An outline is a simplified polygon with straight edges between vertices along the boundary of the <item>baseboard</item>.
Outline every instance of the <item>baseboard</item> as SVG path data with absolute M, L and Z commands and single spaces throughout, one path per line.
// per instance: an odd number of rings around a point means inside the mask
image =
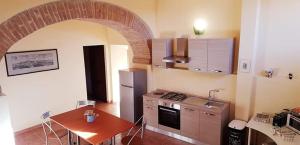
M 43 127 L 41 126 L 43 125 L 39 124 L 34 126 L 18 131 L 14 132 L 15 135 L 18 135 L 23 134 L 27 132 L 29 132 L 36 129 Z
M 150 130 L 151 131 L 166 135 L 167 136 L 172 137 L 176 139 L 180 140 L 196 145 L 208 145 L 206 144 L 205 144 L 197 140 L 193 139 L 180 135 L 179 134 L 167 131 L 157 128 L 147 125 L 146 124 L 146 129 Z

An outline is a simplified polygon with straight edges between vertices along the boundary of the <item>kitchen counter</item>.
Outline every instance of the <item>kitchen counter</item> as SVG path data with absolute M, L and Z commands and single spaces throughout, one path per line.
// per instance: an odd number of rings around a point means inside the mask
M 170 101 L 181 105 L 190 105 L 201 108 L 213 110 L 217 112 L 221 112 L 226 109 L 225 108 L 229 107 L 229 102 L 222 101 L 218 100 L 214 100 L 213 102 L 218 102 L 224 104 L 222 107 L 214 107 L 210 108 L 204 105 L 208 102 L 208 99 L 204 97 L 200 96 L 192 95 L 188 94 L 184 94 L 188 97 L 185 100 L 181 101 L 174 101 L 170 100 L 162 99 L 160 97 L 172 91 L 170 91 L 159 89 L 156 90 L 146 94 L 143 95 L 151 98 L 165 101 L 170 102 Z M 154 94 L 158 92 L 163 94 Z M 175 93 L 179 93 L 181 92 L 177 92 Z
M 181 104 L 185 104 L 197 106 L 204 106 L 206 102 L 207 104 L 208 100 L 202 98 L 196 97 L 190 97 L 192 96 L 189 97 L 181 102 L 183 103 Z
M 158 89 L 149 93 L 143 95 L 145 96 L 156 99 L 160 99 L 161 96 L 164 95 L 169 92 L 169 91 Z M 164 94 L 155 94 L 155 92 L 161 92 Z
M 188 97 L 181 101 L 177 101 L 161 98 L 162 96 L 166 94 L 171 91 L 158 89 L 152 92 L 143 95 L 143 106 L 144 120 L 146 124 L 146 129 L 160 133 L 194 144 L 205 144 L 222 145 L 222 138 L 224 135 L 224 131 L 229 121 L 229 109 L 230 103 L 228 102 L 216 100 L 210 101 L 205 97 L 187 94 L 183 93 Z M 182 92 L 174 92 L 179 94 Z M 208 107 L 207 103 L 211 104 Z M 211 136 L 216 136 L 212 139 Z M 211 130 L 208 133 L 207 130 Z
M 285 140 L 284 141 L 284 137 L 279 135 L 274 135 L 274 130 L 272 124 L 268 123 L 264 123 L 255 121 L 253 116 L 253 118 L 247 123 L 247 127 L 249 128 L 249 138 L 251 138 L 251 130 L 253 129 L 258 131 L 266 135 L 279 145 L 299 145 L 300 139 L 300 135 L 297 134 L 294 139 L 295 140 L 290 142 Z M 250 145 L 250 139 L 248 139 L 248 145 Z

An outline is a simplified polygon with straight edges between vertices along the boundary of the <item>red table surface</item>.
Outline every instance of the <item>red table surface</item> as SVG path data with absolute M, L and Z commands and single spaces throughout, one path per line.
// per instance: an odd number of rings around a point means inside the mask
M 111 138 L 118 134 L 126 131 L 135 125 L 132 123 L 127 121 L 97 109 L 92 107 L 87 106 L 81 108 L 70 111 L 50 117 L 53 121 L 57 123 L 67 129 L 79 136 L 88 142 L 92 144 L 97 144 L 101 143 L 106 140 Z M 95 120 L 94 122 L 90 123 L 87 122 L 84 113 L 87 110 L 93 110 L 94 112 L 95 113 L 99 115 Z

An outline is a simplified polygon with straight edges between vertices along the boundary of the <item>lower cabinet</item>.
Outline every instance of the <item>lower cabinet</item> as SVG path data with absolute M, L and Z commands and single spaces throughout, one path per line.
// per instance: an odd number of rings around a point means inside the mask
M 182 105 L 181 112 L 181 135 L 194 139 L 206 144 L 211 145 L 220 145 L 222 144 L 223 126 L 225 122 L 221 121 L 224 120 L 222 113 L 218 113 L 208 109 L 200 109 L 196 107 L 188 105 Z
M 143 104 L 144 118 L 147 125 L 164 130 L 170 132 L 178 134 L 198 141 L 205 144 L 210 145 L 222 145 L 222 138 L 224 129 L 228 123 L 229 111 L 229 105 L 227 105 L 222 110 L 211 108 L 202 107 L 196 106 L 189 104 L 181 104 L 180 117 L 180 131 L 176 131 L 166 127 L 159 125 L 158 120 L 158 101 L 159 100 L 144 96 Z
M 199 124 L 200 126 L 199 119 L 199 109 L 197 108 L 185 105 L 182 105 L 181 108 L 181 135 L 192 138 L 198 140 L 199 140 Z
M 146 123 L 146 124 L 151 126 L 154 127 L 158 128 L 158 100 L 150 97 L 144 96 L 143 97 L 143 108 L 144 120 Z
M 222 128 L 221 121 L 221 115 L 216 113 L 202 110 L 200 110 L 200 117 L 199 121 L 200 127 L 199 140 L 204 143 L 206 144 L 213 145 L 221 145 Z
M 150 126 L 158 128 L 158 109 L 156 105 L 156 107 L 154 106 L 148 105 L 144 105 L 144 119 L 147 125 L 151 125 Z

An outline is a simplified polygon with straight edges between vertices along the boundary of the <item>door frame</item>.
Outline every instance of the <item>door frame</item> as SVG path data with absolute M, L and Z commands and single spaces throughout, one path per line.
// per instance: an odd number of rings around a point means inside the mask
M 111 69 L 111 63 L 110 58 L 111 60 L 110 53 L 111 53 L 109 49 L 108 44 L 94 44 L 90 45 L 83 45 L 82 48 L 83 59 L 84 57 L 84 47 L 93 46 L 100 46 L 102 45 L 104 50 L 104 54 L 105 68 L 106 85 L 106 93 L 107 91 L 106 96 L 107 94 L 106 99 L 107 103 L 111 103 L 113 102 L 112 91 L 112 80 L 111 76 L 112 78 Z M 88 99 L 87 96 L 86 94 L 86 99 Z M 85 88 L 87 87 L 86 85 Z M 86 93 L 87 95 L 87 92 Z

